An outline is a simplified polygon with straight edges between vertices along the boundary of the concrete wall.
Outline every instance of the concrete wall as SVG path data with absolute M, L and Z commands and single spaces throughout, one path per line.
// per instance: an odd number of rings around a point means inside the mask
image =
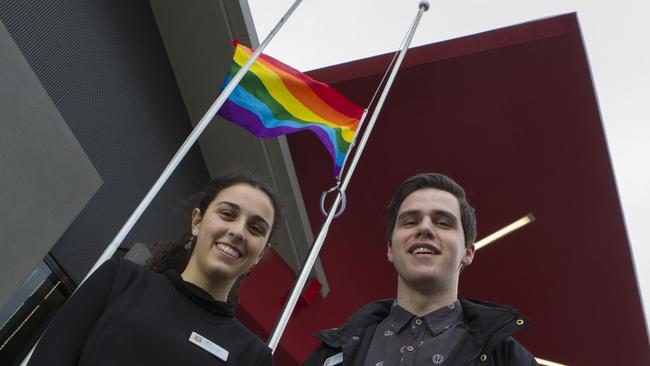
M 44 195 L 64 201 L 64 196 L 51 189 L 53 182 L 63 182 L 62 187 L 74 192 L 76 213 L 67 215 L 67 222 L 58 227 L 60 233 L 43 238 L 43 246 L 39 252 L 33 252 L 33 239 L 16 247 L 12 253 L 2 256 L 2 270 L 6 273 L 5 262 L 20 263 L 26 270 L 50 248 L 53 256 L 74 281 L 80 281 L 121 227 L 189 133 L 191 126 L 148 2 L 143 0 L 120 2 L 65 0 L 54 2 L 29 2 L 13 0 L 1 0 L 0 5 L 0 18 L 7 30 L 0 59 L 7 63 L 5 39 L 10 36 L 24 57 L 23 67 L 34 74 L 33 79 L 39 81 L 53 111 L 60 113 L 59 125 L 69 128 L 67 139 L 79 141 L 78 153 L 60 157 L 69 168 L 54 166 L 37 157 L 29 161 L 9 160 L 15 167 L 7 170 L 3 159 L 1 189 L 4 195 L 6 178 L 16 174 L 16 167 L 22 167 L 30 174 L 21 179 L 23 192 L 13 195 L 12 207 L 20 206 L 20 198 L 43 191 L 42 184 L 51 187 Z M 180 201 L 207 183 L 209 176 L 199 150 L 194 148 L 124 242 L 126 248 L 135 242 L 148 242 L 176 237 L 189 227 L 189 214 L 178 210 Z M 15 93 L 29 89 L 25 80 L 17 78 L 10 87 L 4 80 L 0 85 L 1 130 L 2 148 L 6 150 L 4 143 L 16 139 L 17 133 L 8 130 L 12 122 L 3 110 L 14 103 Z M 93 181 L 96 190 L 100 176 L 104 183 L 85 205 L 82 198 L 88 200 L 94 191 L 71 175 L 81 167 L 75 160 L 82 150 L 87 154 L 87 166 L 96 170 Z M 50 133 L 40 127 L 22 134 L 27 141 L 50 141 L 58 147 Z M 37 107 L 26 107 L 13 113 L 23 119 L 31 120 L 26 111 L 40 116 L 53 129 L 54 119 L 39 114 Z M 34 236 L 43 236 L 43 221 L 33 218 L 22 220 Z M 16 218 L 7 208 L 4 197 L 0 214 L 0 225 L 3 229 Z M 21 234 L 0 234 L 3 243 L 28 234 L 23 229 Z M 27 151 L 31 153 L 43 145 L 35 142 Z M 64 216 L 60 211 L 48 211 L 49 216 Z M 12 76 L 3 69 L 1 78 Z M 13 282 L 26 276 L 16 274 Z M 35 97 L 25 96 L 34 103 Z M 65 206 L 57 202 L 58 209 Z
M 0 223 L 0 266 L 3 274 L 0 278 L 0 308 L 4 305 L 57 241 L 102 184 L 102 180 L 59 112 L 2 23 L 0 22 L 0 107 L 2 113 L 0 120 Z

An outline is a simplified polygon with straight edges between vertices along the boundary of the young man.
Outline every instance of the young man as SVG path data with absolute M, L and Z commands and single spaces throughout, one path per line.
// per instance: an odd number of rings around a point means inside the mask
M 323 344 L 304 362 L 308 366 L 344 366 L 499 365 L 538 365 L 533 356 L 510 336 L 523 328 L 528 320 L 512 308 L 480 301 L 457 299 L 459 276 L 463 268 L 471 264 L 475 250 L 473 243 L 476 238 L 476 218 L 473 210 L 467 201 L 463 188 L 446 176 L 434 173 L 418 174 L 405 181 L 399 188 L 389 206 L 386 238 L 388 243 L 387 256 L 397 271 L 397 299 L 370 303 L 359 310 L 340 328 L 321 331 L 316 334 Z

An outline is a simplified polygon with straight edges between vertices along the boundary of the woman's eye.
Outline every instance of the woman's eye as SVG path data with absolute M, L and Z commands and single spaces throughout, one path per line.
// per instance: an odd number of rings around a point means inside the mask
M 437 220 L 436 225 L 446 228 L 451 228 L 452 226 L 449 222 L 445 221 L 438 221 Z
M 413 226 L 417 225 L 417 222 L 413 220 L 408 220 L 410 221 L 406 221 L 401 225 L 408 226 Z
M 231 219 L 235 217 L 235 214 L 231 211 L 227 210 L 224 210 L 220 211 L 220 215 L 224 218 L 227 219 Z
M 264 231 L 261 227 L 256 225 L 252 225 L 249 229 L 251 233 L 258 236 L 262 236 L 264 235 Z

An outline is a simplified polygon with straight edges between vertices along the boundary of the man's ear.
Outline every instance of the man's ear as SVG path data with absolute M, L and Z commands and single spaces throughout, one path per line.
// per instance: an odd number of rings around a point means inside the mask
M 194 208 L 192 212 L 191 228 L 192 234 L 194 237 L 198 236 L 199 232 L 200 225 L 202 218 L 201 212 L 198 208 Z
M 387 257 L 389 262 L 392 263 L 393 263 L 393 260 L 392 247 L 390 243 L 390 241 L 387 246 Z
M 461 261 L 463 267 L 469 266 L 472 262 L 475 254 L 475 245 L 473 244 L 466 248 L 465 253 Z

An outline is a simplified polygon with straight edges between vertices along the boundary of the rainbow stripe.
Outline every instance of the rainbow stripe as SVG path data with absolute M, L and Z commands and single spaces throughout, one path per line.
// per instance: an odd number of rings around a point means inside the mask
M 246 129 L 258 137 L 273 137 L 305 130 L 314 132 L 324 145 L 334 161 L 334 176 L 338 175 L 364 110 L 351 102 L 328 85 L 314 80 L 294 69 L 262 53 L 255 61 L 219 111 L 220 116 Z M 228 84 L 253 53 L 251 49 L 236 42 L 236 48 L 230 73 L 224 82 L 222 88 Z

